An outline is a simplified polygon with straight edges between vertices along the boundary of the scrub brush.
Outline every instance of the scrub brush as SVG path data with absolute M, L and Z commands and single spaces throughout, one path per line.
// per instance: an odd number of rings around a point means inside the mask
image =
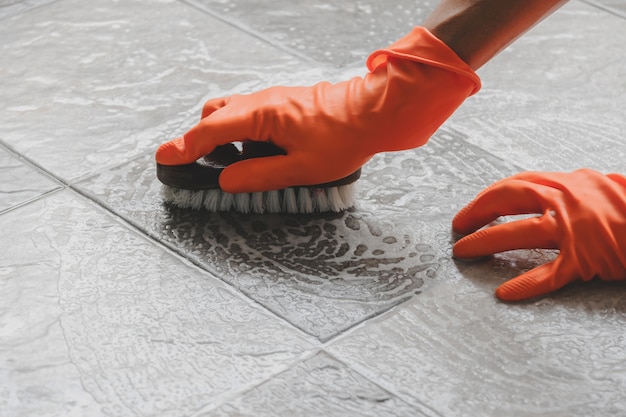
M 286 155 L 283 150 L 268 142 L 247 141 L 242 143 L 222 145 L 215 148 L 213 152 L 190 164 L 173 166 L 157 164 L 157 177 L 163 184 L 161 192 L 164 201 L 178 207 L 198 210 L 203 209 L 213 212 L 226 211 L 235 211 L 245 213 L 293 213 L 340 212 L 354 206 L 355 184 L 361 173 L 360 169 L 348 176 L 333 182 L 309 186 L 298 186 L 279 190 L 260 192 L 230 194 L 219 189 L 219 176 L 223 169 L 233 163 L 252 158 L 282 155 Z

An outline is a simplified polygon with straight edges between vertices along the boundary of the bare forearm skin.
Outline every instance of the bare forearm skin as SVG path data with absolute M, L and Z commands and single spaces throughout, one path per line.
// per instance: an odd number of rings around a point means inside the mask
M 423 26 L 449 46 L 453 50 L 474 70 L 481 67 L 498 53 L 539 22 L 568 1 L 566 0 L 442 0 L 436 8 L 424 22 Z

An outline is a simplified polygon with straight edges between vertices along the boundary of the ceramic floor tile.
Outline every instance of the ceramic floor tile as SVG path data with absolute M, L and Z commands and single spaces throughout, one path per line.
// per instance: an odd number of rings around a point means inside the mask
M 0 177 L 2 180 L 0 183 L 0 213 L 18 205 L 27 202 L 48 192 L 52 191 L 61 187 L 60 185 L 47 176 L 41 173 L 23 161 L 18 159 L 12 154 L 0 147 Z
M 588 3 L 594 5 L 615 14 L 624 18 L 626 18 L 626 1 L 622 0 L 582 0 Z
M 546 298 L 518 304 L 497 303 L 492 293 L 497 285 L 556 256 L 553 252 L 515 251 L 473 265 L 451 261 L 450 221 L 459 208 L 492 182 L 523 169 L 569 170 L 583 166 L 623 172 L 625 86 L 623 0 L 572 1 L 480 70 L 484 85 L 425 146 L 413 151 L 378 155 L 366 165 L 359 187 L 357 209 L 340 215 L 294 216 L 250 216 L 193 212 L 163 206 L 154 172 L 153 152 L 158 144 L 182 133 L 199 118 L 202 103 L 208 98 L 283 84 L 309 84 L 322 79 L 337 81 L 362 73 L 367 54 L 394 41 L 423 19 L 435 1 L 353 2 L 162 0 L 157 2 L 96 0 L 86 5 L 77 0 L 0 0 L 0 141 L 71 185 L 55 192 L 56 183 L 0 147 L 0 359 L 0 416 L 125 416 L 370 415 L 600 417 L 626 415 L 626 357 L 623 352 L 626 305 L 624 284 L 596 283 L 570 286 Z
M 199 120 L 201 107 L 206 99 L 232 93 L 245 92 L 288 80 L 286 75 L 303 67 L 295 58 L 178 1 L 161 1 L 146 7 L 145 2 L 134 0 L 125 1 L 123 7 L 117 1 L 97 0 L 86 7 L 79 0 L 63 0 L 5 20 L 0 27 L 0 100 L 3 104 L 0 132 L 3 141 L 67 181 L 102 167 L 127 160 L 181 134 Z M 242 53 L 243 47 L 252 53 Z
M 293 417 L 321 416 L 334 417 L 403 417 L 418 417 L 427 415 L 403 402 L 388 392 L 373 384 L 323 352 L 296 367 L 289 370 L 258 387 L 244 394 L 233 401 L 215 410 L 199 413 L 198 417 L 247 417 Z
M 463 105 L 453 119 L 474 144 L 529 170 L 566 171 L 587 167 L 606 172 L 611 171 L 623 172 L 626 158 L 626 120 L 623 110 L 626 106 L 626 58 L 623 41 L 626 37 L 626 25 L 624 19 L 584 3 L 572 1 L 537 26 L 479 71 L 484 85 L 483 90 Z
M 53 2 L 57 0 L 0 0 L 0 20 L 14 16 L 34 8 L 39 7 Z
M 171 208 L 162 204 L 151 155 L 77 184 L 81 190 L 133 224 L 238 288 L 251 297 L 307 332 L 325 340 L 363 320 L 386 310 L 423 290 L 433 279 L 441 256 L 447 256 L 449 241 L 449 222 L 456 210 L 492 181 L 511 174 L 515 170 L 466 143 L 456 131 L 441 132 L 429 145 L 417 151 L 378 156 L 366 166 L 359 186 L 358 209 L 344 214 L 311 216 L 214 214 Z M 444 237 L 432 237 L 433 228 L 444 230 Z
M 0 226 L 3 232 L 0 255 L 0 382 L 0 416 L 172 416 L 191 415 L 195 411 L 253 386 L 282 371 L 308 353 L 309 343 L 281 320 L 263 311 L 210 276 L 158 247 L 151 241 L 126 228 L 95 206 L 75 197 L 68 191 L 62 191 L 0 216 Z
M 191 3 L 198 4 L 218 15 L 223 16 L 289 49 L 310 59 L 338 67 L 358 62 L 364 64 L 366 57 L 376 49 L 387 46 L 407 33 L 430 13 L 436 2 L 428 0 L 402 0 L 391 2 L 364 0 L 348 2 L 270 0 L 238 0 L 226 2 L 219 0 L 190 0 Z
M 402 305 L 386 317 L 373 321 L 331 345 L 328 350 L 366 376 L 399 395 L 410 403 L 426 404 L 442 416 L 535 416 L 550 417 L 617 416 L 626 413 L 625 391 L 626 387 L 626 356 L 622 348 L 624 342 L 626 321 L 626 294 L 624 286 L 604 283 L 573 285 L 550 297 L 525 303 L 509 304 L 498 302 L 492 294 L 496 285 L 552 258 L 544 254 L 515 252 L 499 256 L 486 263 L 455 265 L 452 261 L 444 262 L 440 271 L 441 284 L 409 303 Z

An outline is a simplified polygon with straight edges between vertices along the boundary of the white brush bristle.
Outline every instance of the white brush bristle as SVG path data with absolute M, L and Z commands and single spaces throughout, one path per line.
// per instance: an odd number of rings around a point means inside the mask
M 317 212 L 341 212 L 353 206 L 355 197 L 355 183 L 337 187 L 321 188 L 312 188 L 300 187 L 274 191 L 250 193 L 230 194 L 218 189 L 210 190 L 185 190 L 162 185 L 161 192 L 162 198 L 167 202 L 178 207 L 198 210 L 203 209 L 211 212 L 228 211 L 235 211 L 243 213 L 302 213 L 306 214 Z
M 298 191 L 298 206 L 299 212 L 305 213 L 309 213 L 313 212 L 314 208 L 311 190 L 306 188 L 300 188 Z
M 298 210 L 297 199 L 294 188 L 286 188 L 283 193 L 283 207 L 287 213 L 297 213 Z

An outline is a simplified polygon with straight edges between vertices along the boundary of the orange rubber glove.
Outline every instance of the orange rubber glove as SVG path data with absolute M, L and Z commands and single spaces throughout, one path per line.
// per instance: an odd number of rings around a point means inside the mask
M 441 41 L 424 28 L 418 26 L 411 33 L 388 48 L 373 53 L 367 60 L 369 72 L 364 76 L 336 84 L 323 82 L 311 87 L 274 87 L 248 95 L 238 95 L 210 100 L 205 104 L 200 122 L 183 136 L 160 146 L 156 154 L 157 162 L 164 165 L 177 165 L 190 163 L 209 153 L 218 145 L 245 140 L 270 141 L 285 151 L 286 155 L 251 159 L 233 164 L 225 169 L 220 176 L 220 187 L 225 191 L 233 193 L 275 190 L 293 186 L 325 183 L 345 177 L 358 169 L 378 152 L 409 149 L 423 145 L 468 96 L 480 90 L 480 80 L 473 70 Z
M 461 234 L 472 233 L 456 242 L 453 249 L 454 256 L 460 258 L 474 258 L 509 250 L 539 248 L 560 250 L 555 260 L 531 270 L 501 285 L 496 291 L 496 297 L 508 301 L 521 300 L 549 293 L 577 280 L 588 281 L 595 277 L 605 280 L 626 280 L 626 178 L 616 174 L 604 175 L 592 170 L 586 169 L 568 173 L 521 173 L 500 181 L 487 188 L 457 214 L 453 221 L 453 230 Z M 500 216 L 532 213 L 543 214 L 539 217 L 513 221 L 478 230 Z

